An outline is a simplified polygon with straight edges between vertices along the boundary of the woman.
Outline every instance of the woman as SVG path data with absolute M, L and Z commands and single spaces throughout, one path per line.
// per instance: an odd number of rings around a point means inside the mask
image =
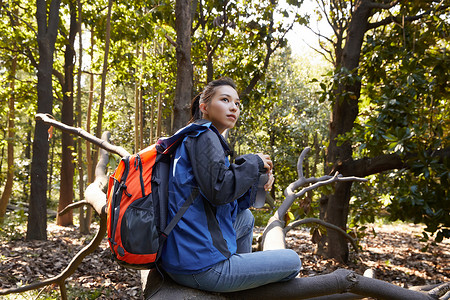
M 209 83 L 200 95 L 194 98 L 191 110 L 193 117 L 191 121 L 206 128 L 186 137 L 176 151 L 172 165 L 169 183 L 169 222 L 189 197 L 195 197 L 194 203 L 190 206 L 180 221 L 169 236 L 162 255 L 162 266 L 172 279 L 180 284 L 199 289 L 217 292 L 229 292 L 248 289 L 274 282 L 285 281 L 295 277 L 302 266 L 298 255 L 292 250 L 284 249 L 251 253 L 252 235 L 254 220 L 249 208 L 254 202 L 260 176 L 267 173 L 269 179 L 263 188 L 270 189 L 274 180 L 272 173 L 273 164 L 268 155 L 260 154 L 249 154 L 238 157 L 233 165 L 227 160 L 230 150 L 222 135 L 226 129 L 233 128 L 240 114 L 240 103 L 235 84 L 231 79 L 223 78 Z

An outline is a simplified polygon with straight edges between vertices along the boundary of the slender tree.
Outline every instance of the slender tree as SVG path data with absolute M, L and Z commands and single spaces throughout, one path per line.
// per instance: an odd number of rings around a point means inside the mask
M 10 96 L 8 100 L 8 112 L 7 135 L 8 138 L 7 143 L 7 175 L 6 182 L 0 201 L 0 226 L 3 222 L 9 200 L 12 193 L 13 188 L 14 166 L 14 139 L 15 135 L 14 130 L 15 104 L 15 80 L 17 65 L 17 54 L 12 59 L 11 64 L 9 89 L 10 87 Z
M 53 101 L 52 84 L 53 56 L 56 38 L 58 30 L 60 0 L 52 0 L 47 15 L 47 1 L 43 0 L 37 0 L 36 5 L 37 9 L 36 14 L 38 28 L 37 37 L 39 52 L 39 60 L 37 76 L 38 78 L 37 88 L 38 100 L 38 107 L 37 111 L 40 113 L 52 113 Z M 47 200 L 46 196 L 47 184 L 47 162 L 49 150 L 48 135 L 48 126 L 40 121 L 36 121 L 34 134 L 32 163 L 31 170 L 31 181 L 30 204 L 27 228 L 27 239 L 46 239 L 47 235 L 46 230 L 47 226 L 46 221 L 47 213 L 46 215 Z
M 74 83 L 75 51 L 74 46 L 77 29 L 77 9 L 76 0 L 70 0 L 69 5 L 70 17 L 69 34 L 66 40 L 64 62 L 64 78 L 61 83 L 63 87 L 62 89 L 63 93 L 62 115 L 61 118 L 62 122 L 72 127 L 74 123 Z M 59 198 L 58 211 L 63 209 L 73 201 L 74 193 L 73 179 L 74 175 L 74 162 L 73 158 L 74 142 L 73 137 L 67 133 L 62 133 L 62 140 L 61 144 L 62 148 L 62 153 L 60 189 L 60 194 Z M 72 211 L 70 211 L 62 216 L 58 214 L 57 219 L 57 224 L 63 226 L 68 226 L 73 224 L 73 216 Z
M 79 128 L 83 128 L 82 123 L 82 93 L 81 82 L 82 78 L 83 52 L 82 25 L 82 20 L 83 16 L 82 11 L 82 5 L 81 0 L 77 0 L 77 26 L 79 46 L 77 59 L 78 61 L 77 86 L 76 116 L 76 122 Z M 82 139 L 78 138 L 77 141 L 77 166 L 79 178 L 78 181 L 79 198 L 84 200 L 84 186 L 85 182 L 84 177 L 84 171 L 83 148 Z M 89 206 L 79 209 L 80 233 L 84 234 L 88 234 L 89 232 L 91 220 L 92 208 Z

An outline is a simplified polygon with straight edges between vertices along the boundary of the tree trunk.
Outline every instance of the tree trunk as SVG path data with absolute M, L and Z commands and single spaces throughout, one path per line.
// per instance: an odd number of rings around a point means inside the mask
M 350 142 L 346 142 L 341 145 L 336 144 L 338 136 L 350 131 L 358 114 L 358 102 L 361 87 L 359 81 L 355 79 L 353 83 L 347 84 L 342 82 L 338 83 L 338 87 L 334 91 L 334 102 L 330 127 L 330 141 L 326 158 L 327 173 L 334 171 L 340 171 L 339 166 L 352 161 L 352 150 Z M 342 52 L 342 58 L 335 60 L 341 62 L 342 65 L 336 67 L 337 71 L 342 67 L 355 75 L 359 62 L 361 49 L 368 21 L 371 11 L 368 1 L 361 1 L 354 11 L 349 25 L 346 43 Z M 334 194 L 328 196 L 327 201 L 323 201 L 321 209 L 324 215 L 325 221 L 338 226 L 345 230 L 347 221 L 350 197 L 351 183 L 347 182 L 338 182 L 335 186 Z M 337 231 L 329 230 L 320 245 L 319 253 L 324 253 L 327 257 L 334 258 L 342 262 L 346 262 L 348 258 L 348 250 L 347 241 Z M 351 174 L 342 174 L 346 176 Z
M 191 59 L 191 35 L 192 25 L 191 2 L 190 0 L 176 0 L 175 9 L 177 40 L 176 56 L 177 60 L 177 75 L 173 114 L 174 112 L 174 121 L 172 131 L 174 132 L 186 125 L 190 118 L 190 103 L 192 95 L 193 81 L 193 69 Z
M 50 147 L 49 152 L 49 162 L 48 179 L 47 198 L 51 200 L 52 190 L 52 184 L 54 165 L 54 155 L 55 143 L 55 139 L 51 139 L 49 143 L 50 143 L 49 146 Z
M 162 109 L 163 111 L 162 102 L 163 98 L 162 97 L 162 92 L 160 91 L 158 91 L 157 102 L 158 100 L 157 113 L 157 117 L 156 136 L 156 140 L 161 137 L 162 131 L 162 121 L 163 123 L 162 116 Z M 161 85 L 162 81 L 162 77 L 160 73 L 159 75 L 159 85 Z M 164 43 L 162 43 L 161 48 L 161 53 L 163 53 L 164 49 Z
M 87 110 L 86 131 L 90 134 L 91 123 L 92 107 L 93 103 L 94 85 L 94 76 L 91 71 L 90 78 L 89 98 Z M 94 179 L 94 166 L 92 157 L 91 152 L 91 143 L 88 141 L 86 141 L 86 152 L 87 168 L 88 184 L 92 183 Z M 94 52 L 93 50 L 95 45 L 94 36 L 94 30 L 95 29 L 91 28 L 91 46 L 90 53 L 91 61 L 95 60 L 94 59 Z
M 74 44 L 77 31 L 77 17 L 76 4 L 75 0 L 69 1 L 70 15 L 70 24 L 69 35 L 66 46 L 65 53 L 64 78 L 63 90 L 63 101 L 61 119 L 63 123 L 73 127 L 74 121 L 74 106 L 73 95 L 74 89 L 73 85 L 74 81 L 74 61 L 75 53 Z M 62 154 L 61 171 L 60 194 L 59 198 L 58 211 L 60 211 L 73 202 L 74 191 L 73 183 L 74 171 L 73 153 L 74 145 L 74 141 L 72 135 L 64 132 L 62 134 Z M 61 216 L 58 213 L 56 223 L 61 226 L 66 226 L 73 225 L 73 216 L 72 211 L 69 211 Z
M 76 109 L 77 113 L 76 117 L 77 123 L 79 128 L 82 128 L 82 91 L 81 87 L 82 73 L 82 60 L 83 54 L 82 31 L 82 5 L 81 0 L 77 0 L 77 7 L 78 13 L 77 28 L 79 40 L 78 68 L 77 79 L 77 98 Z M 84 199 L 84 173 L 83 146 L 82 139 L 78 137 L 77 142 L 77 154 L 78 170 L 79 180 L 78 178 L 79 198 L 80 200 Z M 79 210 L 80 234 L 88 234 L 89 232 L 91 222 L 92 208 L 88 205 L 89 206 L 80 207 Z
M 145 124 L 144 115 L 145 115 L 144 108 L 145 110 L 145 105 L 143 97 L 144 89 L 142 85 L 143 72 L 140 72 L 139 85 L 139 101 L 140 105 L 139 114 L 139 128 L 140 126 L 139 133 L 140 131 L 139 141 L 140 149 L 144 149 L 144 147 Z M 141 50 L 141 61 L 144 62 L 145 60 L 145 50 L 144 45 L 142 45 Z
M 27 123 L 28 123 L 26 139 L 26 145 L 24 150 L 25 158 L 29 161 L 31 161 L 31 157 L 32 135 L 32 122 L 29 118 Z M 31 175 L 31 164 L 26 165 L 26 180 L 23 181 L 23 196 L 21 197 L 23 201 L 28 201 L 29 199 Z
M 6 182 L 0 201 L 0 225 L 3 224 L 4 218 L 6 213 L 6 209 L 13 189 L 14 167 L 14 138 L 15 134 L 14 129 L 15 105 L 15 80 L 17 65 L 17 56 L 14 56 L 11 63 L 10 80 L 11 80 L 9 85 L 11 94 L 8 101 L 8 107 L 9 109 L 8 114 L 7 133 L 8 137 L 7 144 L 7 177 Z
M 140 148 L 140 136 L 142 132 L 141 133 L 140 122 L 140 115 L 141 107 L 139 91 L 140 91 L 140 83 L 141 85 L 140 79 L 135 78 L 135 135 L 134 137 L 135 147 L 134 151 L 135 153 L 139 152 Z M 136 56 L 135 54 L 136 59 L 139 58 L 139 45 L 136 45 Z M 139 72 L 138 64 L 136 64 L 135 73 L 136 77 Z M 140 75 L 139 78 L 141 78 Z
M 108 0 L 108 7 L 106 23 L 105 41 L 105 45 L 103 65 L 102 72 L 101 91 L 99 107 L 97 123 L 96 131 L 95 136 L 101 138 L 103 113 L 105 100 L 106 78 L 108 70 L 108 60 L 110 44 L 111 19 L 112 5 L 113 4 L 112 0 Z M 94 147 L 93 165 L 94 167 L 97 163 L 99 152 L 98 147 Z
M 47 200 L 46 196 L 47 182 L 47 162 L 49 150 L 48 135 L 48 126 L 40 121 L 36 121 L 33 145 L 33 151 L 31 173 L 31 182 L 30 203 L 26 237 L 28 240 L 35 239 L 46 240 L 47 236 L 46 229 L 46 210 Z M 37 38 L 39 51 L 39 60 L 37 76 L 38 80 L 37 86 L 38 104 L 37 112 L 42 113 L 52 113 L 53 98 L 52 89 L 53 54 L 58 28 L 60 0 L 52 0 L 50 5 L 49 14 L 47 20 L 47 1 L 41 0 L 37 0 L 37 11 L 36 13 L 38 28 Z

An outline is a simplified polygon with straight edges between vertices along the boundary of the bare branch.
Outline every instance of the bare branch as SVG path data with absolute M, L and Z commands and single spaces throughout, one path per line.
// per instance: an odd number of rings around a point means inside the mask
M 285 233 L 286 233 L 293 228 L 303 224 L 315 223 L 337 231 L 343 235 L 344 237 L 350 241 L 355 251 L 358 252 L 358 247 L 355 239 L 352 237 L 346 232 L 341 228 L 337 226 L 319 219 L 315 218 L 308 218 L 306 219 L 298 220 L 291 223 L 283 229 Z
M 399 3 L 400 1 L 398 0 L 387 3 L 381 3 L 370 1 L 368 1 L 368 4 L 370 8 L 375 9 L 389 9 L 393 7 Z
M 65 80 L 64 75 L 60 72 L 55 69 L 53 69 L 52 72 L 53 75 L 57 78 L 59 83 L 60 83 L 61 86 L 64 86 Z
M 60 215 L 62 215 L 69 211 L 69 210 L 81 207 L 89 204 L 86 200 L 82 200 L 70 204 L 65 207 L 64 209 L 57 213 Z
M 403 16 L 390 16 L 380 21 L 372 23 L 367 24 L 367 30 L 373 29 L 393 23 L 397 23 L 401 24 L 403 20 L 406 22 L 412 22 L 421 19 L 421 18 L 430 14 L 432 10 L 429 10 L 421 14 L 414 16 L 405 17 Z
M 81 70 L 83 71 L 81 72 L 89 75 L 93 75 L 100 76 L 103 74 L 99 73 L 95 73 L 90 71 L 85 70 Z
M 171 44 L 176 48 L 178 46 L 176 42 L 166 33 L 165 36 L 169 43 Z
M 299 157 L 297 162 L 297 166 L 298 178 L 300 179 L 304 178 L 303 171 L 303 163 L 304 159 L 307 154 L 311 149 L 310 147 L 306 147 L 301 153 Z
M 332 39 L 327 37 L 323 35 L 319 32 L 317 32 L 309 26 L 307 25 L 305 25 L 307 28 L 320 38 L 322 38 L 331 43 L 333 43 L 333 40 Z
M 308 42 L 304 40 L 304 41 L 308 47 L 324 57 L 326 61 L 330 62 L 333 66 L 334 64 L 334 60 L 332 58 L 331 51 L 326 49 L 322 47 L 321 47 L 323 51 L 324 51 L 330 55 L 331 59 L 324 53 L 318 49 L 317 49 L 309 44 Z
M 307 192 L 311 190 L 315 189 L 321 186 L 329 184 L 340 181 L 342 182 L 347 181 L 355 181 L 366 182 L 367 180 L 368 179 L 357 177 L 352 176 L 350 177 L 342 177 L 338 172 L 333 176 L 323 176 L 321 180 L 317 180 L 317 182 L 305 188 L 304 188 L 299 192 L 295 194 L 295 197 L 298 198 L 302 196 Z M 327 177 L 332 177 L 327 179 L 326 180 Z
M 56 121 L 50 114 L 46 114 L 38 113 L 36 115 L 36 119 L 41 120 L 47 124 L 54 126 L 66 132 L 77 135 L 106 150 L 110 152 L 115 153 L 121 156 L 128 156 L 131 154 L 124 149 L 124 148 L 117 146 L 111 144 L 104 140 L 98 138 L 80 128 L 69 126 L 60 122 Z

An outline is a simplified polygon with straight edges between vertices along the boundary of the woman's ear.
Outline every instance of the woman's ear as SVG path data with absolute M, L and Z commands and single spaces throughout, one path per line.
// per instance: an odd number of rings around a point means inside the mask
M 202 114 L 207 114 L 207 104 L 205 103 L 200 103 L 199 106 L 199 108 Z

